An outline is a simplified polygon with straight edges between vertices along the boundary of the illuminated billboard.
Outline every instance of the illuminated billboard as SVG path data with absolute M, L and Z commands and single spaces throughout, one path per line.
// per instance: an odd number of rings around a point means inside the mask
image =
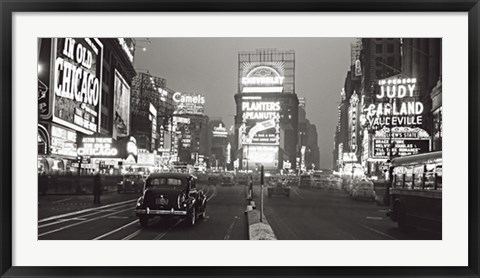
M 99 130 L 100 117 L 101 95 L 102 66 L 103 46 L 98 39 L 82 38 L 59 38 L 54 40 L 55 60 L 53 72 L 52 90 L 54 94 L 53 101 L 53 121 L 78 131 L 91 135 Z
M 241 79 L 242 93 L 283 93 L 284 73 L 284 62 L 278 62 L 276 63 L 244 63 L 242 78 Z
M 199 94 L 184 93 L 180 92 L 175 92 L 172 97 L 173 97 L 174 107 L 174 114 L 196 114 L 203 115 L 204 113 L 205 98 L 203 95 Z
M 257 168 L 257 164 L 262 164 L 265 169 L 278 169 L 278 156 L 279 148 L 276 146 L 265 146 L 251 145 L 247 146 L 243 149 L 243 155 L 244 159 L 243 162 L 243 168 L 249 167 L 251 169 Z
M 393 127 L 390 135 L 390 129 L 384 128 L 376 132 L 373 138 L 373 145 L 372 149 L 374 158 L 385 158 L 403 156 L 412 155 L 422 153 L 429 152 L 431 148 L 431 139 L 427 132 L 421 128 L 399 127 Z
M 84 137 L 82 139 L 81 146 L 77 150 L 77 154 L 82 156 L 99 157 L 116 157 L 118 154 L 118 149 L 112 146 L 113 142 L 112 143 L 112 138 L 108 137 Z
M 279 123 L 281 106 L 279 101 L 246 100 L 242 101 L 242 123 L 240 130 L 241 141 L 243 145 L 248 144 L 273 145 L 280 145 L 280 127 Z
M 114 116 L 113 137 L 115 138 L 128 136 L 130 133 L 130 87 L 125 80 L 117 70 L 115 70 L 114 91 Z
M 416 91 L 416 78 L 395 78 L 391 79 L 377 81 L 380 88 L 379 92 L 375 96 L 376 102 L 368 105 L 365 109 L 365 119 L 368 129 L 378 130 L 384 127 L 409 126 L 412 127 L 422 125 L 423 119 L 422 113 L 424 112 L 424 107 L 423 103 L 419 101 L 418 93 Z

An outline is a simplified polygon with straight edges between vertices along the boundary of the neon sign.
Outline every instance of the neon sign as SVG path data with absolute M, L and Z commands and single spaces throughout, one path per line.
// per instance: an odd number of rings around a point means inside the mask
M 173 99 L 175 102 L 199 104 L 205 104 L 205 97 L 199 94 L 196 95 L 184 94 L 180 92 L 177 92 L 173 94 Z
M 54 91 L 57 96 L 67 98 L 78 102 L 82 102 L 97 106 L 99 99 L 99 90 L 100 92 L 99 79 L 92 72 L 88 71 L 92 68 L 93 60 L 93 53 L 81 44 L 77 42 L 72 38 L 66 38 L 63 49 L 63 55 L 73 61 L 71 62 L 61 57 L 58 57 L 55 62 L 55 68 L 56 72 L 55 77 L 55 86 Z
M 281 108 L 280 102 L 273 102 L 260 101 L 256 102 L 243 102 L 242 104 L 243 118 L 246 120 L 250 119 L 255 120 L 267 120 L 272 119 L 279 118 L 279 112 Z
M 380 91 L 376 94 L 376 98 L 380 100 L 387 100 L 388 102 L 384 101 L 370 104 L 365 110 L 365 120 L 369 127 L 374 129 L 386 126 L 417 126 L 422 124 L 423 120 L 422 115 L 424 111 L 424 106 L 422 102 L 417 101 L 415 93 L 416 82 L 417 82 L 415 78 L 396 78 L 392 79 L 379 81 Z
M 260 66 L 251 70 L 247 75 L 247 76 L 242 78 L 242 85 L 279 85 L 283 84 L 284 77 L 279 74 L 276 70 L 270 67 L 266 66 Z
M 98 156 L 102 157 L 107 156 L 115 156 L 118 154 L 118 150 L 116 148 L 112 148 L 112 138 L 101 138 L 87 137 L 82 139 L 83 147 L 77 149 L 77 154 L 79 155 Z

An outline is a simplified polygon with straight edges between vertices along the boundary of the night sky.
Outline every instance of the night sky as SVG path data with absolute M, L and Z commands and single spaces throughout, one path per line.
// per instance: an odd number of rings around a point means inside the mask
M 340 99 L 340 92 L 344 84 L 345 77 L 350 65 L 350 44 L 355 40 L 351 38 L 149 38 L 150 43 L 139 37 L 135 53 L 135 67 L 138 73 L 148 71 L 153 75 L 167 79 L 167 87 L 176 91 L 202 94 L 206 97 L 205 113 L 212 119 L 221 118 L 229 128 L 234 123 L 235 106 L 234 95 L 237 91 L 238 75 L 238 51 L 252 51 L 262 48 L 275 48 L 279 50 L 295 50 L 295 85 L 297 96 L 306 98 L 307 118 L 316 125 L 319 137 L 320 163 L 320 168 L 331 168 L 334 135 L 338 114 L 337 110 Z

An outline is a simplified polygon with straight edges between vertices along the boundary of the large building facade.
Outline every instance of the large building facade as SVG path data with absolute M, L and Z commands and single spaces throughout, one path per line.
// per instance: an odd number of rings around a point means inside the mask
M 353 173 L 356 168 L 363 174 L 380 177 L 384 175 L 385 165 L 392 158 L 441 149 L 442 110 L 441 105 L 441 39 L 423 38 L 419 39 L 369 38 L 358 40 L 352 47 L 352 64 L 347 76 L 341 95 L 341 102 L 339 106 L 339 117 L 335 135 L 334 152 L 334 168 L 345 173 Z
M 85 173 L 100 170 L 110 171 L 116 169 L 126 153 L 125 147 L 117 139 L 130 136 L 130 114 L 128 110 L 132 80 L 136 73 L 133 66 L 135 40 L 127 38 L 109 39 L 85 38 L 39 38 L 38 43 L 38 171 L 53 174 Z
M 267 170 L 282 170 L 285 162 L 296 169 L 298 133 L 298 98 L 295 92 L 295 53 L 291 51 L 279 51 L 275 49 L 261 49 L 254 51 L 241 52 L 238 56 L 238 90 L 234 97 L 236 105 L 235 128 L 235 164 L 238 169 L 245 170 L 251 170 L 262 164 Z

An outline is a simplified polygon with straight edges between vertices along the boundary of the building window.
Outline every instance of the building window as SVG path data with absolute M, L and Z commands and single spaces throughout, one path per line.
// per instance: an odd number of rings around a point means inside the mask
M 382 74 L 382 70 L 376 70 L 376 78 L 380 78 L 383 77 Z
M 387 52 L 389 53 L 393 53 L 394 49 L 394 45 L 392 44 L 388 44 L 387 47 Z
M 387 59 L 387 64 L 389 65 L 393 65 L 394 64 L 393 61 L 393 56 L 389 56 Z
M 376 44 L 376 53 L 382 53 L 383 49 L 383 45 L 381 44 Z
M 376 57 L 376 66 L 379 67 L 383 65 L 382 61 L 382 57 Z
M 101 121 L 101 127 L 105 129 L 108 129 L 107 124 L 108 120 L 107 122 L 107 115 L 103 113 L 102 112 Z

